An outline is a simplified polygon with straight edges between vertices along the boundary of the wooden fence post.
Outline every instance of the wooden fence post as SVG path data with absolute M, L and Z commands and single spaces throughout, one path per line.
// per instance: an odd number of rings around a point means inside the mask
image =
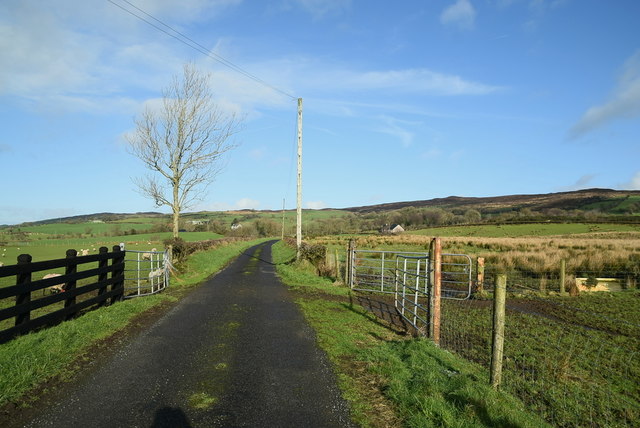
M 105 258 L 98 261 L 98 269 L 104 269 L 108 267 L 108 260 L 109 259 Z M 99 283 L 107 280 L 109 275 L 105 272 L 99 274 L 98 279 Z M 107 285 L 100 287 L 98 291 L 98 296 L 105 294 L 107 291 Z M 99 248 L 99 255 L 106 255 L 108 252 L 108 248 L 103 246 Z M 106 300 L 101 301 L 97 304 L 100 308 L 106 304 Z
M 484 257 L 477 257 L 477 270 L 476 268 L 477 275 L 476 282 L 475 293 L 482 293 L 484 289 L 485 266 L 485 261 Z
M 30 285 L 32 278 L 32 274 L 30 270 L 27 269 L 17 274 L 17 278 L 16 285 L 23 285 L 28 287 Z M 24 304 L 28 306 L 31 301 L 31 292 L 29 287 L 26 292 L 16 296 L 16 306 Z M 17 257 L 17 264 L 28 269 L 28 265 L 32 262 L 32 256 L 28 254 L 22 254 Z M 16 315 L 15 322 L 15 326 L 30 321 L 30 310 L 27 310 L 26 312 Z
M 493 328 L 492 351 L 490 374 L 490 382 L 493 387 L 497 389 L 501 383 L 504 342 L 505 313 L 506 297 L 506 288 L 507 276 L 504 274 L 498 274 L 496 280 L 494 294 L 493 319 Z
M 120 245 L 113 245 L 113 252 L 117 253 L 114 257 L 111 264 L 117 266 L 112 272 L 112 278 L 114 278 L 114 282 L 112 286 L 112 291 L 120 290 L 111 297 L 110 302 L 112 304 L 118 301 L 123 299 L 124 295 L 124 262 L 125 252 L 121 250 Z
M 346 276 L 347 283 L 350 288 L 353 288 L 353 276 L 355 252 L 355 240 L 350 238 L 349 242 L 347 260 L 347 264 L 345 276 Z
M 565 281 L 566 267 L 566 263 L 565 259 L 562 259 L 561 262 L 560 270 L 559 287 L 560 294 L 563 295 L 566 293 L 565 290 Z
M 77 264 L 75 261 L 78 252 L 74 249 L 70 249 L 66 251 L 66 257 L 68 260 L 65 269 L 65 275 L 73 275 L 77 273 Z M 73 293 L 76 287 L 77 282 L 74 278 L 73 280 L 67 280 L 63 288 L 64 288 L 65 293 L 69 293 L 72 297 L 65 299 L 64 308 L 67 308 L 76 305 L 76 297 Z M 75 316 L 75 312 L 73 313 L 69 313 L 65 316 L 65 320 L 70 320 Z
M 430 317 L 429 328 L 431 338 L 435 344 L 439 346 L 440 342 L 441 310 L 441 263 L 442 259 L 441 252 L 441 238 L 434 238 L 432 242 L 433 244 L 432 249 L 433 271 L 433 281 L 430 296 Z

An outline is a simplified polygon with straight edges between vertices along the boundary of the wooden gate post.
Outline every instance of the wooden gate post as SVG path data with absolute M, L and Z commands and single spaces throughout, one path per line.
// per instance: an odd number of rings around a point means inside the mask
M 31 301 L 31 294 L 30 285 L 32 278 L 32 274 L 28 267 L 28 266 L 32 261 L 32 256 L 28 254 L 22 254 L 17 257 L 17 264 L 26 269 L 17 274 L 17 278 L 16 285 L 21 286 L 26 286 L 27 290 L 23 293 L 16 295 L 16 306 L 24 304 L 28 306 Z M 27 311 L 17 314 L 15 320 L 15 326 L 30 321 L 30 308 Z
M 490 372 L 490 382 L 493 387 L 497 389 L 501 382 L 503 357 L 504 339 L 505 316 L 506 294 L 506 288 L 507 276 L 504 274 L 498 274 L 496 280 L 494 292 L 493 323 L 492 354 Z
M 477 266 L 476 270 L 477 274 L 476 282 L 475 293 L 479 294 L 483 292 L 484 290 L 485 265 L 485 261 L 484 257 L 477 257 Z
M 108 259 L 106 258 L 99 260 L 98 265 L 98 269 L 106 269 L 108 266 Z M 103 282 L 107 280 L 108 276 L 107 272 L 98 274 L 98 281 Z M 105 294 L 107 291 L 107 284 L 99 288 L 98 292 L 98 296 Z M 108 252 L 108 248 L 103 246 L 99 248 L 99 255 L 106 255 Z M 103 300 L 98 303 L 99 308 L 106 304 L 106 300 Z
M 434 343 L 439 346 L 440 340 L 440 328 L 441 322 L 440 318 L 441 312 L 441 264 L 442 260 L 441 251 L 441 238 L 433 238 L 432 245 L 430 251 L 430 258 L 432 261 L 432 283 L 430 296 L 429 315 L 429 328 L 430 336 Z
M 114 257 L 112 261 L 112 265 L 116 266 L 112 272 L 112 278 L 114 278 L 114 282 L 112 286 L 112 290 L 116 293 L 111 297 L 110 302 L 112 304 L 118 301 L 123 299 L 124 295 L 124 262 L 125 252 L 120 249 L 122 248 L 118 245 L 113 245 L 113 252 L 117 253 Z
M 77 281 L 74 279 L 70 280 L 67 280 L 63 288 L 66 293 L 72 297 L 65 299 L 64 307 L 65 309 L 74 306 L 76 303 L 76 297 L 74 293 L 76 287 Z M 77 255 L 77 251 L 74 249 L 70 249 L 66 251 L 67 263 L 65 269 L 65 275 L 75 275 L 77 272 L 77 263 L 75 259 Z M 75 312 L 70 312 L 65 316 L 65 320 L 70 320 L 75 316 Z
M 346 276 L 347 283 L 350 288 L 353 288 L 353 272 L 354 268 L 355 248 L 355 240 L 350 238 L 349 242 L 347 260 L 347 264 L 345 276 Z

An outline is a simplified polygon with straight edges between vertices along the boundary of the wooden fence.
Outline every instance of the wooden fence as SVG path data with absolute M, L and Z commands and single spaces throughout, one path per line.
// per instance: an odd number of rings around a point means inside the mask
M 18 264 L 0 267 L 0 278 L 15 276 L 15 285 L 0 288 L 0 300 L 15 297 L 15 305 L 0 309 L 0 322 L 15 317 L 14 326 L 0 330 L 0 344 L 10 340 L 18 335 L 46 326 L 50 326 L 73 318 L 82 310 L 93 306 L 98 307 L 121 300 L 124 293 L 124 280 L 125 252 L 115 245 L 110 253 L 107 247 L 101 247 L 97 255 L 77 256 L 77 250 L 67 250 L 66 258 L 32 263 L 32 257 L 28 254 L 23 254 L 18 257 Z M 65 273 L 52 278 L 33 280 L 33 273 L 65 268 Z M 41 311 L 37 317 L 32 318 L 32 312 L 61 302 L 65 302 L 63 308 Z M 48 288 L 63 283 L 62 292 L 56 294 L 44 293 Z M 34 292 L 42 290 L 42 297 L 35 298 Z M 77 284 L 79 280 L 91 279 L 90 283 Z M 96 267 L 84 266 L 98 262 Z M 78 266 L 87 267 L 79 271 Z M 81 300 L 77 301 L 78 296 L 84 296 Z

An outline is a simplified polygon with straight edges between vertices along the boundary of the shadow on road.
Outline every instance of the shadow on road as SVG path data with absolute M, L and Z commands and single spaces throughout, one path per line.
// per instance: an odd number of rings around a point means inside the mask
M 151 428 L 193 428 L 187 416 L 181 408 L 164 407 L 159 409 L 155 412 L 154 419 L 151 425 Z

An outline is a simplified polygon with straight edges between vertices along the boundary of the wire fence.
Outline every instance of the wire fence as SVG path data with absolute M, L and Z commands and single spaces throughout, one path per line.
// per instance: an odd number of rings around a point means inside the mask
M 640 292 L 632 290 L 637 282 L 635 272 L 581 272 L 565 276 L 565 285 L 569 283 L 573 292 L 580 287 L 591 290 L 601 287 L 631 291 L 618 293 L 581 293 L 580 298 L 569 297 L 568 293 L 562 293 L 561 275 L 557 272 L 539 273 L 512 271 L 507 273 L 506 324 L 504 334 L 504 356 L 502 370 L 502 388 L 520 397 L 527 407 L 557 427 L 624 427 L 637 426 L 640 419 Z M 493 308 L 492 296 L 498 271 L 486 268 L 481 286 L 476 288 L 474 298 L 466 300 L 442 300 L 440 346 L 489 369 L 491 361 Z

